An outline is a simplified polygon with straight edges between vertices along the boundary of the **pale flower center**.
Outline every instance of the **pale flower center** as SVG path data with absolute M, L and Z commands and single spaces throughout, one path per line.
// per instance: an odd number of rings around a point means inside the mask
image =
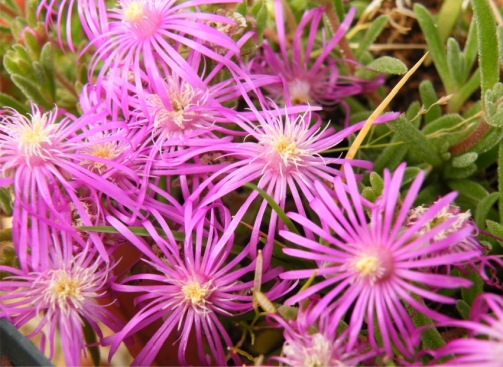
M 264 145 L 268 148 L 259 156 L 263 156 L 266 162 L 265 168 L 269 167 L 278 173 L 282 176 L 289 173 L 293 169 L 297 169 L 303 165 L 303 158 L 310 153 L 308 150 L 300 147 L 302 137 L 295 136 L 295 131 L 291 134 L 286 135 L 281 132 L 271 132 L 271 134 L 264 135 L 260 141 L 261 145 Z
M 380 253 L 364 253 L 356 257 L 352 262 L 351 266 L 356 275 L 357 280 L 366 281 L 373 285 L 376 282 L 383 279 L 389 275 L 391 271 L 391 262 L 388 258 L 389 254 L 386 250 L 380 249 Z
M 294 162 L 298 155 L 302 154 L 302 150 L 298 149 L 296 142 L 288 140 L 283 134 L 275 140 L 272 144 L 273 148 L 279 155 L 285 164 L 287 166 L 290 161 Z
M 448 205 L 443 208 L 432 218 L 424 224 L 422 228 L 418 232 L 419 236 L 428 232 L 450 219 L 455 218 L 455 220 L 449 227 L 442 231 L 441 231 L 434 236 L 434 240 L 437 241 L 443 240 L 453 233 L 457 232 L 460 229 L 467 224 L 471 216 L 470 212 L 461 212 L 458 207 Z M 407 225 L 411 225 L 423 217 L 428 210 L 428 207 L 424 206 L 420 206 L 410 210 L 407 219 Z
M 141 21 L 145 14 L 143 5 L 142 5 L 137 2 L 132 2 L 124 8 L 123 12 L 124 16 L 124 20 L 131 23 L 136 23 Z
M 132 1 L 128 0 L 124 0 L 120 2 L 122 9 L 122 21 L 132 32 L 136 39 L 141 40 L 145 39 L 149 37 L 158 30 L 161 19 L 161 16 L 152 1 L 146 0 Z
M 44 121 L 36 118 L 32 119 L 32 125 L 24 125 L 21 130 L 19 137 L 18 148 L 27 156 L 41 156 L 41 150 L 43 149 L 44 143 L 51 145 L 51 140 L 50 138 L 52 129 L 49 127 L 45 127 Z
M 345 364 L 340 360 L 335 352 L 333 343 L 328 340 L 325 336 L 320 333 L 315 333 L 304 338 L 302 343 L 291 341 L 285 342 L 282 351 L 283 355 L 289 360 L 289 365 L 313 367 L 338 366 L 344 366 Z
M 116 143 L 112 142 L 106 142 L 102 143 L 98 143 L 84 149 L 82 153 L 92 156 L 112 161 L 116 158 L 122 153 L 123 149 L 119 149 Z M 106 170 L 107 164 L 102 162 L 85 160 L 81 164 L 90 166 L 96 170 L 101 174 Z
M 186 302 L 190 303 L 190 305 L 194 308 L 196 312 L 201 313 L 206 313 L 210 311 L 207 306 L 208 298 L 212 291 L 210 281 L 202 285 L 199 281 L 195 280 L 191 280 L 181 287 L 182 293 Z
M 60 269 L 52 272 L 52 277 L 45 292 L 45 296 L 50 302 L 54 306 L 65 312 L 69 309 L 70 304 L 77 308 L 81 308 L 85 297 L 82 294 L 83 289 L 87 283 L 85 278 L 72 275 L 66 271 Z
M 312 100 L 310 96 L 310 88 L 311 90 L 310 84 L 306 81 L 298 79 L 295 79 L 288 83 L 288 89 L 290 98 L 293 105 L 300 104 L 312 103 Z
M 207 116 L 203 113 L 189 110 L 191 107 L 203 105 L 207 102 L 208 94 L 196 89 L 188 83 L 184 82 L 180 84 L 173 80 L 169 79 L 165 82 L 167 96 L 171 105 L 171 110 L 164 105 L 160 97 L 156 94 L 147 95 L 146 100 L 147 105 L 150 114 L 154 115 L 154 127 L 163 129 L 167 132 L 178 132 L 197 127 L 199 121 L 203 121 Z

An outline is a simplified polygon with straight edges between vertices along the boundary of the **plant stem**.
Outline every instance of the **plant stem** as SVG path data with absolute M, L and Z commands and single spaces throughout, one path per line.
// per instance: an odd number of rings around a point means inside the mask
M 326 6 L 325 10 L 325 14 L 327 18 L 332 34 L 335 34 L 340 26 L 340 21 L 337 15 L 336 10 L 332 1 L 325 0 L 324 5 Z M 343 58 L 347 58 L 355 60 L 354 55 L 347 40 L 344 34 L 339 43 L 341 51 Z M 346 63 L 348 66 L 350 75 L 353 75 L 355 71 L 355 65 L 350 63 Z
M 479 123 L 475 129 L 467 138 L 460 142 L 452 146 L 449 151 L 453 156 L 457 156 L 467 151 L 473 146 L 486 134 L 490 127 L 484 119 L 481 119 Z
M 71 94 L 77 98 L 78 98 L 78 95 L 76 91 L 74 86 L 60 73 L 55 69 L 54 72 L 54 74 L 56 78 Z

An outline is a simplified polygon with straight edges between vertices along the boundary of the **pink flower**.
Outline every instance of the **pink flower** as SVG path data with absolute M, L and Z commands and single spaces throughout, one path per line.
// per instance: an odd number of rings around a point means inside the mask
M 279 362 L 283 365 L 295 367 L 300 366 L 355 366 L 365 360 L 378 354 L 377 350 L 371 350 L 365 353 L 362 349 L 366 347 L 365 343 L 352 348 L 350 352 L 346 351 L 346 346 L 348 334 L 340 325 L 341 320 L 335 319 L 331 313 L 324 313 L 313 323 L 309 315 L 311 310 L 317 301 L 315 300 L 308 305 L 304 304 L 299 307 L 295 320 L 285 320 L 277 314 L 268 315 L 268 321 L 272 324 L 277 323 L 278 326 L 284 328 L 283 335 L 285 339 L 280 356 L 270 358 Z
M 363 124 L 357 124 L 337 132 L 327 123 L 324 127 L 318 115 L 313 115 L 311 106 L 295 106 L 282 109 L 275 105 L 273 110 L 257 111 L 249 100 L 249 105 L 258 123 L 243 119 L 235 121 L 248 135 L 244 142 L 222 143 L 215 147 L 210 146 L 205 151 L 218 150 L 223 154 L 231 156 L 235 161 L 215 173 L 199 187 L 193 196 L 199 196 L 202 190 L 214 183 L 201 201 L 201 205 L 205 205 L 258 178 L 257 186 L 267 192 L 282 209 L 284 209 L 288 191 L 290 192 L 297 209 L 300 213 L 305 214 L 302 197 L 309 201 L 316 193 L 313 183 L 317 180 L 331 182 L 340 172 L 335 166 L 343 163 L 345 159 L 322 156 L 323 152 L 336 146 L 349 136 L 360 129 Z M 272 254 L 272 243 L 276 229 L 277 217 L 276 212 L 272 211 L 270 219 L 267 244 L 263 250 L 265 262 L 268 262 Z M 259 230 L 268 203 L 263 199 L 255 221 L 252 237 L 252 257 L 256 252 Z M 247 211 L 250 204 L 259 194 L 255 190 L 249 196 L 236 215 L 238 219 Z M 352 160 L 351 165 L 371 169 L 371 162 Z M 378 123 L 395 119 L 398 114 L 388 114 L 380 117 Z M 219 181 L 215 183 L 211 180 L 217 177 Z
M 195 50 L 201 54 L 217 61 L 222 64 L 239 70 L 231 60 L 232 54 L 239 54 L 239 49 L 235 41 L 227 35 L 207 24 L 211 22 L 222 24 L 236 24 L 233 20 L 224 16 L 200 11 L 200 7 L 216 4 L 235 4 L 237 0 L 196 0 L 180 2 L 173 0 L 120 0 L 116 8 L 106 10 L 107 6 L 103 0 L 85 1 L 79 3 L 82 8 L 80 18 L 91 41 L 88 47 L 95 46 L 96 51 L 91 61 L 89 71 L 90 77 L 99 69 L 98 84 L 106 77 L 119 78 L 125 85 L 131 78 L 134 82 L 137 93 L 142 93 L 141 73 L 146 73 L 151 80 L 158 81 L 158 87 L 161 88 L 161 81 L 169 74 L 179 75 L 183 80 L 189 80 L 198 74 L 188 66 L 186 59 L 179 52 L 181 46 Z M 231 55 L 222 56 L 202 42 L 210 39 L 214 47 L 229 51 Z M 122 99 L 128 99 L 127 90 L 122 90 Z M 107 94 L 111 93 L 112 83 L 107 83 Z
M 451 253 L 444 250 L 470 236 L 474 227 L 468 225 L 438 241 L 434 240 L 437 235 L 451 226 L 456 219 L 448 219 L 417 237 L 417 232 L 455 198 L 456 194 L 451 193 L 440 199 L 433 205 L 410 228 L 403 225 L 422 183 L 424 174 L 420 173 L 413 182 L 403 202 L 399 202 L 401 184 L 406 165 L 400 165 L 393 175 L 385 170 L 383 194 L 373 205 L 361 197 L 351 166 L 345 163 L 346 185 L 341 177 L 336 177 L 334 183 L 335 192 L 328 191 L 325 186 L 316 181 L 314 186 L 318 194 L 309 204 L 320 218 L 321 226 L 299 214 L 289 213 L 292 219 L 319 236 L 323 244 L 286 231 L 279 232 L 284 237 L 303 249 L 285 248 L 284 252 L 292 256 L 317 261 L 318 269 L 288 271 L 280 276 L 285 279 L 309 278 L 315 270 L 318 276 L 325 277 L 321 281 L 287 300 L 286 304 L 290 305 L 322 291 L 326 292 L 318 304 L 313 308 L 312 319 L 328 310 L 334 311 L 334 317 L 338 318 L 350 313 L 348 352 L 356 342 L 364 321 L 368 326 L 369 340 L 374 347 L 378 347 L 374 336 L 376 326 L 379 331 L 385 351 L 392 357 L 394 347 L 405 356 L 411 356 L 417 341 L 413 336 L 416 330 L 403 301 L 418 311 L 435 320 L 443 321 L 449 318 L 427 307 L 415 297 L 439 303 L 453 304 L 455 300 L 435 292 L 441 288 L 468 287 L 472 282 L 455 276 L 426 273 L 421 269 L 434 266 L 462 264 L 480 256 L 480 251 L 471 249 L 461 253 Z M 441 254 L 430 258 L 423 256 L 432 252 Z
M 272 97 L 279 103 L 285 101 L 285 94 L 293 104 L 318 104 L 326 106 L 332 106 L 341 102 L 342 98 L 367 92 L 373 91 L 382 84 L 384 78 L 380 77 L 370 81 L 360 80 L 351 76 L 341 75 L 337 64 L 346 62 L 346 60 L 335 60 L 330 55 L 347 31 L 355 14 L 355 7 L 351 8 L 346 17 L 331 39 L 327 41 L 323 32 L 321 45 L 315 45 L 318 39 L 317 34 L 325 9 L 321 7 L 306 11 L 302 17 L 293 36 L 292 45 L 288 45 L 287 37 L 285 31 L 285 18 L 283 12 L 283 2 L 279 0 L 274 0 L 274 11 L 278 40 L 279 52 L 275 52 L 271 46 L 266 42 L 262 45 L 262 54 L 251 60 L 250 67 L 253 73 L 267 74 L 279 77 L 279 83 L 266 87 Z M 320 52 L 314 59 L 311 53 L 318 51 Z M 303 35 L 307 30 L 308 36 Z M 306 45 L 302 44 L 305 39 Z
M 243 266 L 242 262 L 249 254 L 249 247 L 241 248 L 237 255 L 232 255 L 233 251 L 234 227 L 229 226 L 230 215 L 224 206 L 215 205 L 215 208 L 204 208 L 193 212 L 189 209 L 186 213 L 183 231 L 185 240 L 181 243 L 176 241 L 166 222 L 158 218 L 159 231 L 149 222 L 142 223 L 159 249 L 156 254 L 142 238 L 132 234 L 127 227 L 112 218 L 110 222 L 135 246 L 144 254 L 144 261 L 151 266 L 152 272 L 129 276 L 113 287 L 117 292 L 143 292 L 136 300 L 139 310 L 122 331 L 109 339 L 112 355 L 124 339 L 158 319 L 163 319 L 163 324 L 148 342 L 132 363 L 134 365 L 150 365 L 168 337 L 175 335 L 179 338 L 178 360 L 185 365 L 189 336 L 195 332 L 197 351 L 201 364 L 210 365 L 226 365 L 226 354 L 233 343 L 218 316 L 231 317 L 251 310 L 253 306 L 251 290 L 255 282 L 248 277 L 255 272 L 255 261 Z M 277 277 L 281 270 L 277 268 L 263 272 L 261 280 L 265 282 L 273 281 L 272 289 L 265 294 L 273 300 L 287 292 L 288 283 L 278 282 Z M 231 356 L 235 364 L 241 364 L 239 357 L 231 351 Z M 149 285 L 133 285 L 128 283 L 147 280 Z
M 36 317 L 38 323 L 36 328 L 29 337 L 41 333 L 40 349 L 44 351 L 47 342 L 49 346 L 49 359 L 53 358 L 55 346 L 61 345 L 67 366 L 81 366 L 81 356 L 85 349 L 85 342 L 83 330 L 83 319 L 90 325 L 99 338 L 103 337 L 98 323 L 103 323 L 113 330 L 118 331 L 121 327 L 120 322 L 105 306 L 98 304 L 96 300 L 103 299 L 109 304 L 108 296 L 110 265 L 103 262 L 97 253 L 84 244 L 80 238 L 68 232 L 50 229 L 48 232 L 41 231 L 31 240 L 37 242 L 46 242 L 38 246 L 49 248 L 46 261 L 41 262 L 47 265 L 32 269 L 21 270 L 0 265 L 0 270 L 14 274 L 0 281 L 0 317 L 8 317 L 15 326 L 20 327 Z
M 448 342 L 445 346 L 438 350 L 430 352 L 437 358 L 451 356 L 455 357 L 449 360 L 445 365 L 495 366 L 499 366 L 503 365 L 503 298 L 501 295 L 486 293 L 478 296 L 473 303 L 469 321 L 461 321 L 453 324 L 456 326 L 468 329 L 469 333 L 468 337 L 453 340 Z
M 4 111 L 0 116 L 0 175 L 7 178 L 13 178 L 14 192 L 14 206 L 13 227 L 18 229 L 13 234 L 14 244 L 24 268 L 29 244 L 29 233 L 36 238 L 38 221 L 51 222 L 59 228 L 71 228 L 70 207 L 71 203 L 85 225 L 93 225 L 75 190 L 75 185 L 85 184 L 92 190 L 99 189 L 100 193 L 112 197 L 130 208 L 136 208 L 137 204 L 115 185 L 99 174 L 86 168 L 87 163 L 86 159 L 92 159 L 93 164 L 114 164 L 100 155 L 94 159 L 89 155 L 78 154 L 83 151 L 96 148 L 96 140 L 89 139 L 90 136 L 100 136 L 103 145 L 112 140 L 106 133 L 122 124 L 100 125 L 88 125 L 103 117 L 103 113 L 87 115 L 77 118 L 68 115 L 60 118 L 57 110 L 43 113 L 36 106 L 32 106 L 32 114 L 29 118 L 13 110 Z M 98 235 L 92 232 L 91 236 L 104 259 L 108 259 L 108 254 Z M 39 249 L 31 247 L 32 260 L 44 259 L 45 253 L 39 253 Z M 120 140 L 119 136 L 114 138 L 115 141 Z

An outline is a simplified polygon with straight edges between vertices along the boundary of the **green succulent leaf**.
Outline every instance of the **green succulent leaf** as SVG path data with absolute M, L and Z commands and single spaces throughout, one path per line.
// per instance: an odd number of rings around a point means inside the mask
M 456 301 L 456 308 L 463 319 L 465 319 L 465 320 L 469 318 L 470 310 L 471 309 L 467 302 L 461 299 Z
M 458 168 L 463 168 L 468 166 L 476 161 L 478 157 L 478 154 L 474 152 L 469 152 L 453 158 L 452 162 L 452 166 Z
M 427 111 L 424 116 L 426 125 L 427 124 L 441 117 L 442 113 L 441 107 L 436 103 L 438 100 L 438 96 L 436 92 L 432 82 L 429 80 L 424 80 L 419 84 L 419 89 L 421 100 L 425 110 Z
M 384 181 L 381 176 L 377 173 L 375 172 L 371 172 L 370 175 L 369 179 L 371 186 L 375 193 L 377 197 L 381 195 L 384 187 Z
M 483 102 L 483 106 L 485 105 L 484 100 L 486 92 L 494 86 L 499 80 L 499 67 L 498 52 L 495 52 L 495 48 L 498 44 L 496 22 L 492 12 L 490 4 L 487 0 L 472 0 L 471 2 L 474 13 L 474 21 L 477 27 L 479 62 L 481 73 L 481 85 Z
M 410 152 L 415 155 L 419 159 L 421 159 L 425 162 L 435 167 L 441 165 L 442 161 L 430 140 L 427 139 L 425 135 L 404 118 L 400 116 L 400 118 L 387 124 L 388 127 L 393 131 L 404 141 L 409 145 Z
M 474 181 L 470 180 L 463 179 L 461 180 L 453 180 L 447 182 L 450 189 L 457 191 L 460 195 L 465 197 L 471 200 L 476 203 L 480 202 L 482 200 L 489 195 L 489 192 L 482 186 L 478 183 Z
M 407 73 L 408 69 L 406 65 L 401 61 L 395 58 L 387 56 L 383 56 L 371 62 L 367 67 L 381 73 L 400 75 Z
M 40 54 L 41 49 L 39 40 L 38 40 L 34 34 L 27 30 L 25 30 L 23 34 L 25 46 L 26 46 L 26 50 L 31 60 L 36 61 L 38 61 Z
M 20 102 L 16 100 L 9 95 L 2 93 L 0 93 L 0 106 L 7 106 L 12 108 L 22 114 L 26 114 L 29 110 Z
M 457 41 L 453 38 L 449 38 L 447 44 L 447 61 L 450 74 L 454 80 L 458 89 L 461 86 L 465 80 L 464 72 L 465 68 L 464 62 L 465 60 L 461 52 L 460 46 Z
M 468 279 L 472 280 L 472 286 L 468 288 L 462 288 L 461 291 L 462 298 L 467 304 L 471 305 L 476 297 L 483 292 L 483 288 L 484 282 L 480 276 L 474 271 L 473 271 L 469 274 Z
M 12 75 L 11 78 L 18 88 L 21 89 L 24 94 L 36 104 L 45 108 L 48 109 L 52 108 L 52 106 L 43 96 L 40 92 L 37 84 L 26 78 L 19 75 Z
M 450 179 L 462 179 L 467 178 L 471 176 L 477 171 L 477 166 L 473 163 L 465 167 L 461 168 L 460 168 L 449 166 L 445 167 L 444 174 L 445 178 Z
M 475 217 L 475 223 L 478 228 L 483 228 L 485 222 L 487 218 L 490 211 L 498 200 L 499 196 L 499 192 L 493 192 L 481 200 L 478 204 L 476 209 L 474 219 Z
M 414 12 L 425 37 L 430 54 L 435 66 L 448 94 L 454 93 L 455 88 L 455 84 L 452 79 L 449 70 L 444 44 L 440 36 L 437 25 L 427 8 L 420 4 L 416 3 L 414 6 Z
M 382 31 L 387 23 L 389 19 L 388 15 L 381 15 L 373 20 L 371 26 L 367 30 L 365 34 L 359 43 L 358 48 L 355 52 L 355 56 L 358 61 L 362 62 L 361 58 L 362 53 L 367 50 L 370 45 L 372 44 Z
M 498 242 L 503 248 L 503 225 L 494 221 L 490 220 L 486 220 L 486 226 L 488 231 L 493 235 L 499 238 Z

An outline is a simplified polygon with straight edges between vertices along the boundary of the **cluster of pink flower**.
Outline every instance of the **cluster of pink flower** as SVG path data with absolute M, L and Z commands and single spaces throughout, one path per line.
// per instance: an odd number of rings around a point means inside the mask
M 59 1 L 42 2 L 39 14 L 45 14 L 47 27 L 64 28 L 66 14 L 76 7 L 83 31 L 90 41 L 84 52 L 95 50 L 89 66 L 89 84 L 83 87 L 79 100 L 83 115 L 76 117 L 58 109 L 44 112 L 34 105 L 29 118 L 11 109 L 2 110 L 0 130 L 1 186 L 13 187 L 13 240 L 20 267 L 0 266 L 0 270 L 13 274 L 0 281 L 0 317 L 7 317 L 18 327 L 36 317 L 40 322 L 34 333 L 43 334 L 41 349 L 48 343 L 52 357 L 58 329 L 67 365 L 79 365 L 85 348 L 84 325 L 93 329 L 102 345 L 111 345 L 111 354 L 148 325 L 156 328 L 136 355 L 132 365 L 151 365 L 163 352 L 175 357 L 170 364 L 242 364 L 236 337 L 230 334 L 233 318 L 276 300 L 285 306 L 301 305 L 292 320 L 273 313 L 267 317 L 272 326 L 283 327 L 285 340 L 279 362 L 288 365 L 326 366 L 376 363 L 375 357 L 415 363 L 427 351 L 435 359 L 454 354 L 456 363 L 503 363 L 503 302 L 500 296 L 483 295 L 472 310 L 471 321 L 457 321 L 425 304 L 425 300 L 437 306 L 456 302 L 438 290 L 469 287 L 472 283 L 461 275 L 475 268 L 482 277 L 483 250 L 467 215 L 451 205 L 456 195 L 451 192 L 428 207 L 413 207 L 424 177 L 420 173 L 401 200 L 404 164 L 393 173 L 385 172 L 381 196 L 372 203 L 361 197 L 354 168 L 372 169 L 371 162 L 321 156 L 361 128 L 362 124 L 345 125 L 338 132 L 319 114 L 350 96 L 373 91 L 383 83 L 383 76 L 368 81 L 340 74 L 339 64 L 348 60 L 333 58 L 334 52 L 356 14 L 352 8 L 330 39 L 322 29 L 323 6 L 305 11 L 291 39 L 287 37 L 282 0 L 273 0 L 278 51 L 265 40 L 253 58 L 241 57 L 242 48 L 256 39 L 248 18 L 232 10 L 239 0 L 122 0 L 111 10 L 104 0 Z M 457 339 L 435 351 L 419 350 L 421 329 L 413 320 L 420 313 L 439 325 L 462 327 L 488 338 Z M 281 210 L 269 210 L 268 195 L 284 211 L 288 200 L 296 212 L 287 214 L 298 226 L 287 226 L 280 218 Z M 229 205 L 229 194 L 255 181 L 257 186 L 243 201 Z M 250 238 L 236 241 L 236 229 L 253 212 Z M 116 315 L 131 292 L 135 310 L 126 321 Z M 290 256 L 292 265 L 278 266 L 275 253 L 281 238 L 289 242 L 280 257 Z M 70 30 L 58 36 L 74 51 Z M 103 338 L 99 323 L 109 326 L 116 334 Z M 399 115 L 393 112 L 379 117 L 376 123 L 386 123 Z M 309 280 L 299 293 L 299 278 Z M 96 231 L 80 231 L 78 227 L 96 227 Z M 488 316 L 486 303 L 495 316 Z

